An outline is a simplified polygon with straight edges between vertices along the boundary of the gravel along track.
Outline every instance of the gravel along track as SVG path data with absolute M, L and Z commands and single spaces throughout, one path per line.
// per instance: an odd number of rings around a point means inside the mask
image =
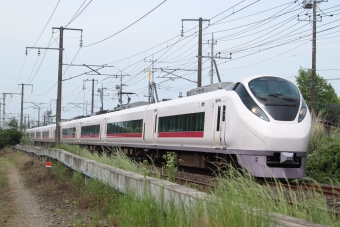
M 23 227 L 28 227 L 51 226 L 48 220 L 48 214 L 44 212 L 44 210 L 39 209 L 38 200 L 25 186 L 22 181 L 19 171 L 13 166 L 7 162 L 3 161 L 0 161 L 0 165 L 5 165 L 7 168 L 7 175 L 9 187 L 11 191 L 11 196 L 13 197 L 13 201 L 16 207 L 17 212 L 13 219 L 10 219 L 6 225 L 16 227 L 18 226 Z

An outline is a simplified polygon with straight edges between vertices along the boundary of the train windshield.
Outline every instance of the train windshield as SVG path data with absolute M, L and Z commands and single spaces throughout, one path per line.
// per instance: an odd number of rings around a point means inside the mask
M 300 101 L 300 95 L 298 90 L 295 85 L 288 81 L 284 79 L 275 77 L 261 77 L 250 81 L 248 85 L 253 94 L 256 98 L 262 105 L 267 112 L 276 120 L 281 121 L 293 121 L 296 117 L 299 109 Z

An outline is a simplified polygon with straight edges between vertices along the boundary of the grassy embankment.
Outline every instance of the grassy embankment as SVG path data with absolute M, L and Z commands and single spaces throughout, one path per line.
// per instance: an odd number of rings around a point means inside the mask
M 190 209 L 185 208 L 184 206 L 176 206 L 162 202 L 157 200 L 147 193 L 143 199 L 136 199 L 133 194 L 122 195 L 111 188 L 95 180 L 87 180 L 86 186 L 84 183 L 84 177 L 79 174 L 70 178 L 77 187 L 81 187 L 85 198 L 92 198 L 93 202 L 93 208 L 100 217 L 107 217 L 109 223 L 116 223 L 120 226 L 240 226 L 270 226 L 272 222 L 268 211 L 275 212 L 331 226 L 340 226 L 340 220 L 328 207 L 324 196 L 313 192 L 302 192 L 287 191 L 278 182 L 276 188 L 260 185 L 256 182 L 250 174 L 244 173 L 230 168 L 228 172 L 223 172 L 219 178 L 219 186 L 211 191 L 211 196 L 206 198 L 204 202 L 204 206 L 200 203 Z M 63 145 L 59 147 L 75 154 L 120 168 L 145 175 L 149 175 L 149 167 L 145 164 L 136 163 L 127 158 L 122 152 L 117 151 L 113 157 L 99 156 L 77 146 Z M 54 173 L 59 176 L 66 177 L 64 167 L 58 165 L 54 167 Z M 253 209 L 259 209 L 255 216 Z
M 3 223 L 7 223 L 14 213 L 15 208 L 14 210 L 15 205 L 14 205 L 11 197 L 10 196 L 10 189 L 8 184 L 6 162 L 9 160 L 5 158 L 2 158 L 2 154 L 3 152 L 4 151 L 0 150 L 0 226 L 2 222 Z

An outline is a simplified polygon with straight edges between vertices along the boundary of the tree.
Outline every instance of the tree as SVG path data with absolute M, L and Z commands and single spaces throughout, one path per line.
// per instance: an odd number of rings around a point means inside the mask
M 9 124 L 7 124 L 10 129 L 18 129 L 18 121 L 14 118 L 13 118 L 7 123 Z
M 6 146 L 10 145 L 14 146 L 13 145 L 19 144 L 21 139 L 23 135 L 23 132 L 20 131 L 18 126 L 18 122 L 17 120 L 13 118 L 7 125 L 8 125 L 8 129 L 1 129 L 0 132 L 0 149 L 1 149 Z
M 316 113 L 317 113 L 321 110 L 327 111 L 328 107 L 328 105 L 333 104 L 340 104 L 340 101 L 336 94 L 334 89 L 330 83 L 318 74 L 316 76 Z M 305 101 L 309 108 L 310 110 L 311 106 L 311 91 L 312 75 L 312 71 L 313 70 L 309 69 L 300 68 L 298 72 L 299 75 L 296 78 L 296 82 L 301 93 Z

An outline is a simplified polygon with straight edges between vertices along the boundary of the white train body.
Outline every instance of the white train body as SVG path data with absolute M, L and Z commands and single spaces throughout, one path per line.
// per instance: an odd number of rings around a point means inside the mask
M 238 163 L 258 177 L 301 178 L 305 176 L 306 155 L 311 125 L 311 116 L 300 93 L 294 84 L 282 78 L 270 76 L 255 76 L 246 78 L 224 89 L 198 95 L 133 108 L 66 122 L 61 124 L 62 143 L 131 147 L 154 150 L 166 150 L 188 152 L 203 154 L 229 154 L 236 155 Z M 26 132 L 36 141 L 54 141 L 55 125 L 30 129 Z M 42 131 L 49 131 L 49 137 L 47 138 L 42 136 Z M 39 138 L 34 133 L 41 134 Z

